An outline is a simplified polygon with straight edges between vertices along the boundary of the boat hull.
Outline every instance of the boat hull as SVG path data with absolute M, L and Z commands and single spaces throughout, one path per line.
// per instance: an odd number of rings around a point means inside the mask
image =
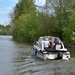
M 50 59 L 61 60 L 59 59 L 69 60 L 70 58 L 70 53 L 67 51 L 63 52 L 65 51 L 53 51 L 49 52 L 47 51 L 43 51 L 33 50 L 36 52 L 32 54 L 36 54 L 34 55 L 44 60 Z

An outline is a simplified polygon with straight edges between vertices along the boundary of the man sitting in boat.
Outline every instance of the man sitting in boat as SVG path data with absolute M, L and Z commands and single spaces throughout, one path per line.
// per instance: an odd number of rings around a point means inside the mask
M 44 41 L 43 40 L 44 49 L 48 49 L 50 45 L 50 44 L 47 37 L 46 37 Z
M 58 40 L 56 39 L 58 38 L 55 38 L 53 44 L 54 42 L 54 50 L 57 44 L 58 46 L 60 44 Z

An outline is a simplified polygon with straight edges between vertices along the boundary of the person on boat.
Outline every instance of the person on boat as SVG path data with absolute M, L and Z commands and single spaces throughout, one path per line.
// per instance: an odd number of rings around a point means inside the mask
M 47 37 L 46 37 L 44 42 L 43 40 L 44 49 L 48 49 L 50 45 L 50 44 Z
M 58 40 L 56 39 L 58 38 L 55 38 L 53 44 L 54 42 L 54 47 L 55 49 L 56 45 L 60 44 Z
M 49 48 L 53 48 L 54 47 L 54 43 L 52 41 L 48 42 L 50 43 Z

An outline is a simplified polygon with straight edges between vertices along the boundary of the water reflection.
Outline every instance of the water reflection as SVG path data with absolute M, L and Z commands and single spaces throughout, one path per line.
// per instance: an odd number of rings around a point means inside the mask
M 31 52 L 32 46 L 20 43 L 15 43 L 17 42 L 12 41 L 12 36 L 0 36 L 0 69 L 1 67 L 0 72 L 0 74 L 3 75 L 75 75 L 75 60 L 74 56 L 75 57 L 74 53 L 75 51 L 70 49 L 69 49 L 71 53 L 72 58 L 68 61 L 62 60 L 58 61 L 60 60 L 51 60 L 43 61 L 42 59 L 32 56 L 32 50 Z

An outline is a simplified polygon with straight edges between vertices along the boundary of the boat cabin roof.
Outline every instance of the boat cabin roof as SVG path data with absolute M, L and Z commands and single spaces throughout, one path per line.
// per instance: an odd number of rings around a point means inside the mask
M 61 41 L 58 37 L 50 36 L 43 36 L 39 38 L 38 41 L 41 42 L 39 41 L 44 41 L 46 37 L 47 38 L 48 38 L 49 41 L 54 41 L 54 40 L 56 37 L 59 42 Z

